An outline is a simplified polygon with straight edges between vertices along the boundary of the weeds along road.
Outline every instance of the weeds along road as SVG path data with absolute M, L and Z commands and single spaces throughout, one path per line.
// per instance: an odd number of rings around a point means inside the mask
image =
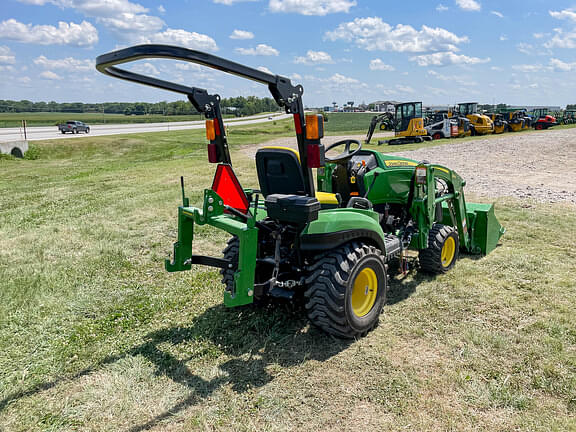
M 111 135 L 170 131 L 192 129 L 200 129 L 205 127 L 205 121 L 191 121 L 186 122 L 147 123 L 119 124 L 90 125 L 90 133 L 68 134 L 63 134 L 59 132 L 57 126 L 37 127 L 28 127 L 26 131 L 27 141 L 69 138 L 79 139 L 88 136 L 100 136 Z M 243 125 L 267 122 L 275 120 L 281 120 L 291 116 L 287 114 L 265 114 L 237 119 L 224 119 L 225 124 Z M 23 128 L 4 128 L 0 129 L 0 142 L 5 142 L 16 141 L 24 139 L 24 133 Z

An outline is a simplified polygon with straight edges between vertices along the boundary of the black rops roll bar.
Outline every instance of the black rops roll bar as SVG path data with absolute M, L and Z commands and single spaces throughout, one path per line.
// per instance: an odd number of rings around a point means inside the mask
M 147 58 L 161 58 L 181 60 L 198 64 L 265 84 L 278 105 L 285 108 L 286 113 L 294 114 L 298 145 L 308 196 L 314 196 L 314 190 L 312 174 L 307 162 L 307 152 L 305 134 L 306 126 L 302 101 L 303 87 L 299 85 L 293 86 L 289 78 L 264 72 L 211 54 L 185 48 L 167 45 L 150 44 L 135 46 L 103 54 L 97 57 L 96 62 L 97 70 L 112 77 L 135 82 L 187 95 L 188 99 L 198 111 L 204 113 L 206 118 L 215 120 L 217 124 L 215 139 L 210 142 L 216 147 L 216 159 L 209 161 L 216 162 L 231 163 L 220 106 L 220 95 L 210 95 L 205 89 L 186 86 L 118 68 L 117 65 Z

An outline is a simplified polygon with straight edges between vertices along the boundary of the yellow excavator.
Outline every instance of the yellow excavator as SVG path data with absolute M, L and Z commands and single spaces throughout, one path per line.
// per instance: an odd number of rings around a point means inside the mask
M 428 135 L 428 132 L 424 126 L 424 122 L 422 112 L 422 102 L 406 102 L 395 105 L 394 129 L 395 133 L 395 138 L 387 141 L 388 145 L 394 145 L 414 143 L 420 143 L 424 141 L 431 141 L 432 137 Z
M 494 133 L 494 124 L 491 119 L 487 116 L 483 114 L 478 113 L 478 102 L 470 102 L 468 103 L 462 103 L 458 104 L 458 110 L 461 116 L 467 117 L 470 121 L 470 127 L 471 135 L 481 135 L 490 134 Z

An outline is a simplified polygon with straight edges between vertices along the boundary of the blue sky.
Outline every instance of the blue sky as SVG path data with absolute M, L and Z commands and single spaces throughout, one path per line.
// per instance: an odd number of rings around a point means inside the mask
M 158 2 L 143 0 L 0 0 L 0 99 L 67 102 L 144 101 L 178 100 L 179 95 L 119 81 L 99 74 L 94 70 L 94 60 L 99 54 L 138 43 L 166 43 L 205 51 L 290 78 L 305 87 L 304 101 L 307 106 L 320 106 L 351 101 L 357 103 L 381 100 L 421 100 L 428 104 L 449 104 L 474 100 L 484 103 L 505 103 L 517 105 L 564 105 L 576 102 L 576 1 L 506 0 L 419 0 L 415 1 L 367 0 L 168 0 Z M 268 94 L 264 86 L 185 63 L 156 60 L 139 62 L 133 68 L 162 78 L 208 89 L 224 97 Z

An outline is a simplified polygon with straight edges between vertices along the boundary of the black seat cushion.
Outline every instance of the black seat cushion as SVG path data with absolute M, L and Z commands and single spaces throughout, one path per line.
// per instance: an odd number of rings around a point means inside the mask
M 265 198 L 270 194 L 281 194 L 306 195 L 303 175 L 299 159 L 296 153 L 288 149 L 274 148 L 264 148 L 258 150 L 256 154 L 256 167 L 261 191 Z

